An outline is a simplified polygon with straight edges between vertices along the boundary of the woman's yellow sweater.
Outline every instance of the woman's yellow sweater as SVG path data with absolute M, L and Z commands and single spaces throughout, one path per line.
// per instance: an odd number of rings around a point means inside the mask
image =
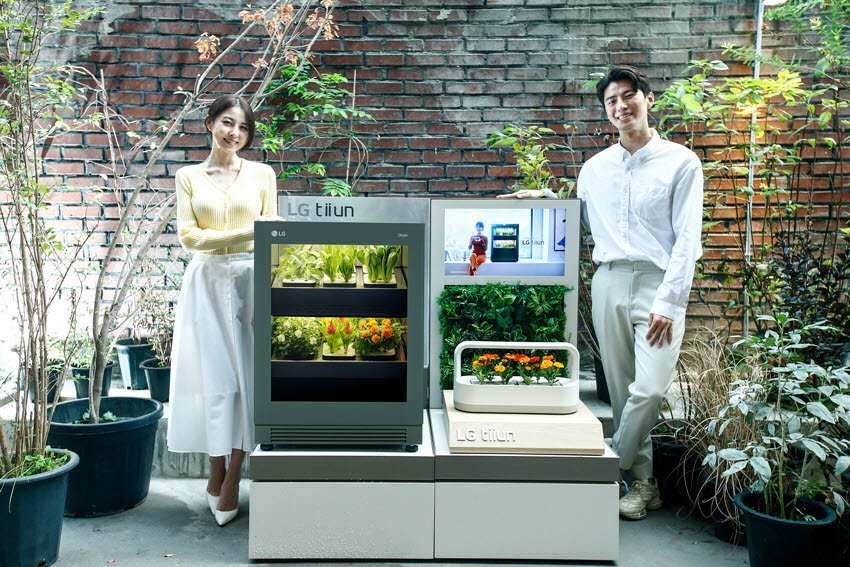
M 273 169 L 268 165 L 243 159 L 239 173 L 230 187 L 220 187 L 205 173 L 202 164 L 186 166 L 178 170 L 175 177 L 177 196 L 177 227 L 179 240 L 187 250 L 212 254 L 226 254 L 253 251 L 254 221 L 261 216 L 277 216 L 276 177 Z

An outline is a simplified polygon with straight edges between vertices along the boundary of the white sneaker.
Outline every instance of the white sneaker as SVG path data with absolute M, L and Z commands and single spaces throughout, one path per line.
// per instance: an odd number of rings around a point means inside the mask
M 648 510 L 656 510 L 662 507 L 662 502 L 656 480 L 653 478 L 645 480 L 635 480 L 632 484 L 627 494 L 619 499 L 619 512 L 621 516 L 628 519 L 637 520 L 643 519 L 646 515 Z

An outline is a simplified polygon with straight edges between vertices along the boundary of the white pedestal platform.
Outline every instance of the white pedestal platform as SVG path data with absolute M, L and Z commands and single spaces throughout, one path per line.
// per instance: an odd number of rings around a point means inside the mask
M 459 454 L 450 452 L 444 410 L 431 410 L 432 430 L 435 449 L 435 559 L 550 560 L 617 560 L 619 544 L 618 487 L 619 469 L 617 456 L 605 445 L 602 455 L 520 454 Z
M 423 419 L 423 441 L 416 452 L 367 450 L 321 450 L 254 451 L 251 456 L 251 477 L 249 532 L 249 558 L 258 559 L 434 559 L 434 508 L 433 451 L 427 412 Z
M 605 448 L 602 424 L 582 402 L 578 401 L 578 409 L 572 414 L 498 413 L 477 413 L 457 410 L 454 406 L 453 392 L 447 389 L 444 394 L 444 413 L 447 423 L 449 446 L 452 453 L 533 453 L 576 455 L 603 455 Z
M 249 527 L 249 555 L 251 559 L 340 559 L 617 560 L 619 540 L 617 502 L 618 461 L 616 455 L 606 446 L 603 455 L 451 454 L 443 410 L 431 410 L 430 422 L 426 411 L 423 442 L 416 453 L 371 451 L 255 451 L 251 456 L 252 478 Z

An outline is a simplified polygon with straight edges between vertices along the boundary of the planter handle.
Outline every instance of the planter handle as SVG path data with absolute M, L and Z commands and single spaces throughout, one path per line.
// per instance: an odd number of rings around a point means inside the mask
M 565 350 L 569 352 L 569 378 L 578 377 L 579 373 L 579 351 L 573 344 L 566 342 L 513 342 L 491 341 L 463 341 L 456 346 L 454 353 L 454 381 L 457 382 L 460 376 L 461 362 L 461 354 L 463 350 L 474 348 L 485 348 L 505 350 L 529 350 L 533 349 L 544 350 Z

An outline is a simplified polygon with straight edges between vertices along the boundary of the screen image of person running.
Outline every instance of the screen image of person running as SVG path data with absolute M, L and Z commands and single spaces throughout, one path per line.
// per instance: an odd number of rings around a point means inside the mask
M 484 226 L 483 222 L 479 221 L 475 225 L 476 233 L 471 236 L 468 247 L 472 251 L 470 255 L 468 273 L 470 275 L 474 275 L 480 265 L 486 262 L 486 256 L 488 245 L 488 238 L 483 234 Z

